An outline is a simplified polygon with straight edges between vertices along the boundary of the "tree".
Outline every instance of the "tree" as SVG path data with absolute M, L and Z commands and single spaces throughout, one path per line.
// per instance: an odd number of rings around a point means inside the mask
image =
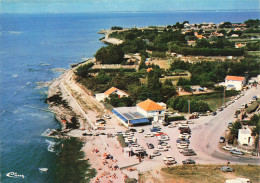
M 235 121 L 237 122 L 233 123 L 231 128 L 230 131 L 233 136 L 233 137 L 238 138 L 238 133 L 239 129 L 243 128 L 242 127 L 241 122 Z
M 82 65 L 81 65 L 76 69 L 74 73 L 78 76 L 83 77 L 87 77 L 89 75 L 89 71 L 94 64 L 93 62 L 89 62 L 89 63 Z
M 152 90 L 156 90 L 160 89 L 162 85 L 159 79 L 158 73 L 153 70 L 149 72 L 148 71 L 147 82 L 147 87 Z
M 124 54 L 124 53 L 121 47 L 116 45 L 108 45 L 110 46 L 100 48 L 96 53 L 95 56 L 96 60 L 101 62 L 101 64 L 119 64 L 123 62 Z

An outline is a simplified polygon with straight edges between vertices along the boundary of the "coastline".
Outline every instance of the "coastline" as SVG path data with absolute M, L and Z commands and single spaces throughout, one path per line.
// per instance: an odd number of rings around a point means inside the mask
M 117 140 L 117 136 L 109 137 L 100 134 L 104 131 L 93 130 L 91 123 L 95 121 L 97 117 L 102 115 L 105 110 L 102 105 L 96 101 L 89 91 L 84 91 L 75 81 L 75 76 L 73 73 L 73 68 L 69 69 L 57 79 L 53 80 L 52 84 L 49 87 L 47 103 L 49 103 L 49 109 L 55 113 L 55 118 L 61 125 L 61 131 L 54 130 L 49 136 L 54 137 L 77 137 L 83 144 L 83 148 L 80 150 L 84 152 L 84 158 L 81 160 L 88 160 L 88 162 L 91 166 L 90 168 L 96 170 L 96 176 L 89 181 L 92 182 L 106 182 L 111 181 L 121 183 L 128 177 L 133 177 L 138 180 L 138 171 L 132 171 L 122 170 L 121 167 L 128 166 L 129 163 L 123 163 L 129 159 L 129 157 L 125 157 L 122 153 L 123 149 Z M 112 133 L 116 130 L 121 131 L 126 129 L 120 125 L 115 130 L 115 125 L 118 125 L 117 119 L 115 123 L 110 121 L 105 132 L 107 133 L 111 132 Z M 66 126 L 72 122 L 71 117 L 76 116 L 79 123 L 79 129 L 67 129 Z M 52 96 L 59 96 L 58 101 L 54 102 L 48 101 Z M 106 155 L 116 155 L 117 159 L 106 159 Z M 84 98 L 86 102 L 89 102 L 87 106 L 82 106 L 81 102 Z M 82 133 L 91 133 L 97 135 L 89 136 L 83 136 Z M 130 165 L 132 162 L 137 163 L 137 159 L 132 158 L 133 161 L 130 160 Z M 73 92 L 77 89 L 77 93 Z M 77 98 L 77 102 L 73 98 Z M 65 119 L 66 123 L 63 123 Z M 83 110 L 79 108 L 84 108 Z

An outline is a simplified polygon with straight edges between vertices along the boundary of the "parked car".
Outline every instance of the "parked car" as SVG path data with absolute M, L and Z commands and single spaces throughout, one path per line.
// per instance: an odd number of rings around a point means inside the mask
M 233 168 L 226 166 L 224 166 L 219 169 L 223 172 L 233 172 L 234 171 Z
M 198 155 L 193 151 L 184 151 L 182 154 L 185 156 L 193 156 Z
M 99 119 L 98 120 L 97 118 L 96 123 L 101 123 L 102 124 L 106 123 L 106 120 L 101 118 Z
M 129 131 L 132 132 L 137 132 L 137 130 L 132 128 L 130 128 Z
M 153 127 L 155 128 L 151 128 L 150 130 L 151 132 L 155 132 L 162 131 L 160 129 Z
M 154 149 L 154 145 L 151 143 L 147 143 L 148 150 L 149 149 Z
M 147 133 L 143 136 L 148 137 L 153 137 L 155 135 L 151 133 Z
M 221 136 L 219 140 L 219 143 L 224 143 L 225 142 L 225 138 Z
M 224 146 L 222 147 L 224 150 L 228 150 L 229 151 L 234 149 L 230 146 Z
M 177 143 L 177 148 L 182 149 L 184 149 L 189 147 L 189 144 L 185 143 L 187 144 L 183 144 Z
M 138 129 L 139 134 L 140 133 L 143 133 L 145 131 L 143 130 L 145 129 L 142 128 Z
M 181 162 L 184 164 L 195 164 L 197 163 L 193 160 L 191 159 L 187 159 Z
M 193 156 L 197 155 L 194 151 L 193 149 L 185 149 L 182 151 L 179 152 L 181 153 L 185 156 Z
M 175 124 L 171 124 L 167 126 L 170 128 L 173 128 L 178 126 Z
M 231 152 L 229 153 L 239 155 L 244 155 L 244 152 L 241 151 L 236 149 L 234 149 L 229 151 Z
M 162 154 L 158 151 L 154 151 L 151 155 L 152 157 L 159 156 Z
M 169 151 L 167 150 L 169 149 L 164 146 L 160 146 L 159 144 L 156 148 L 157 151 Z
M 181 142 L 185 143 L 188 143 L 189 145 L 190 141 L 188 139 L 184 138 L 178 138 L 176 141 L 176 143 L 183 143 Z
M 109 115 L 105 114 L 102 116 L 107 119 L 111 119 L 111 117 Z
M 158 136 L 157 139 L 160 141 L 166 141 L 170 140 L 168 136 L 164 135 L 160 135 L 162 136 Z

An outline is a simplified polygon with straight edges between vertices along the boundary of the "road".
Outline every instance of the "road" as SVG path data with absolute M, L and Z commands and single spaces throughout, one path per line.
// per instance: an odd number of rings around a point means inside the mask
M 256 88 L 252 88 L 245 92 L 245 96 L 242 97 L 238 100 L 220 112 L 215 116 L 210 116 L 202 117 L 198 119 L 194 120 L 196 125 L 191 125 L 192 135 L 190 147 L 196 150 L 198 155 L 196 158 L 198 162 L 205 163 L 213 163 L 220 162 L 222 163 L 228 159 L 231 163 L 240 164 L 260 164 L 259 158 L 253 157 L 252 158 L 248 157 L 244 157 L 232 155 L 227 151 L 225 151 L 219 148 L 219 140 L 220 136 L 225 136 L 225 131 L 229 122 L 235 121 L 234 115 L 236 110 L 242 105 L 240 104 L 246 103 L 251 100 L 253 96 L 260 94 L 260 87 Z

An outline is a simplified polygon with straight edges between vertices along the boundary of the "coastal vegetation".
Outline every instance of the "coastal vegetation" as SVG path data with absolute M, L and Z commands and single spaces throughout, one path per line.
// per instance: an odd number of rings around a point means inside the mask
M 227 174 L 222 172 L 218 169 L 222 166 L 216 165 L 195 165 L 191 166 L 187 165 L 182 165 L 184 166 L 178 166 L 163 168 L 161 173 L 162 177 L 161 179 L 163 180 L 168 179 L 166 180 L 175 182 L 173 181 L 179 180 L 182 182 L 192 182 L 190 183 L 197 182 L 205 183 L 209 182 L 216 183 L 223 182 L 227 179 L 226 175 Z M 236 177 L 245 177 L 250 179 L 250 181 L 254 182 L 258 182 L 260 177 L 258 173 L 260 171 L 260 167 L 256 165 L 231 165 L 229 166 L 235 170 L 235 171 L 229 174 Z M 147 176 L 149 175 L 145 175 L 145 174 L 141 176 L 141 180 Z
M 130 96 L 120 98 L 115 95 L 109 96 L 104 102 L 115 107 L 128 106 L 133 106 L 140 101 L 146 100 L 148 98 L 157 102 L 161 101 L 167 103 L 169 107 L 182 112 L 188 112 L 188 101 L 190 106 L 190 112 L 204 112 L 216 109 L 216 105 L 223 96 L 224 87 L 216 87 L 216 84 L 223 81 L 227 75 L 242 76 L 248 78 L 257 76 L 259 73 L 259 60 L 257 56 L 247 51 L 252 51 L 259 50 L 259 41 L 248 42 L 244 47 L 240 48 L 235 47 L 236 43 L 235 38 L 241 38 L 242 39 L 246 31 L 250 32 L 258 29 L 259 20 L 249 20 L 241 24 L 233 24 L 230 22 L 225 22 L 219 25 L 213 24 L 195 24 L 191 25 L 188 21 L 178 22 L 174 25 L 169 25 L 164 27 L 150 26 L 147 28 L 137 28 L 125 29 L 115 26 L 111 28 L 112 32 L 108 37 L 123 40 L 123 43 L 116 45 L 110 44 L 101 48 L 96 52 L 95 57 L 98 64 L 115 64 L 128 65 L 132 64 L 139 65 L 138 69 L 126 68 L 117 69 L 113 68 L 99 69 L 92 69 L 90 63 L 78 68 L 75 73 L 78 76 L 77 81 L 88 88 L 94 93 L 101 93 L 112 87 L 118 88 L 127 92 Z M 209 57 L 205 57 L 204 61 L 198 61 L 192 62 L 182 59 L 186 55 L 195 56 L 229 56 L 229 59 L 217 59 L 209 61 Z M 190 87 L 196 85 L 208 88 L 212 91 L 206 94 L 193 95 L 193 89 Z M 168 69 L 163 69 L 157 65 L 148 61 L 154 59 L 163 59 L 167 61 Z M 136 52 L 140 58 L 139 62 L 127 61 L 125 55 L 134 55 Z M 184 91 L 191 93 L 191 96 L 177 96 L 178 92 L 176 91 L 177 85 Z M 227 91 L 225 97 L 232 97 L 238 93 L 234 91 Z M 178 78 L 167 79 L 167 76 L 177 76 Z M 239 57 L 234 60 L 232 56 Z M 188 43 L 193 41 L 193 45 Z M 181 53 L 180 57 L 176 55 Z
M 80 150 L 83 146 L 83 142 L 82 142 L 76 138 L 66 138 L 68 139 L 63 139 L 61 142 L 61 148 L 58 154 L 57 161 L 56 182 L 59 183 L 82 183 L 89 182 L 91 178 L 95 177 L 96 173 L 95 169 L 90 169 L 90 165 L 89 165 L 87 160 L 83 160 L 82 158 L 84 158 L 84 152 Z

